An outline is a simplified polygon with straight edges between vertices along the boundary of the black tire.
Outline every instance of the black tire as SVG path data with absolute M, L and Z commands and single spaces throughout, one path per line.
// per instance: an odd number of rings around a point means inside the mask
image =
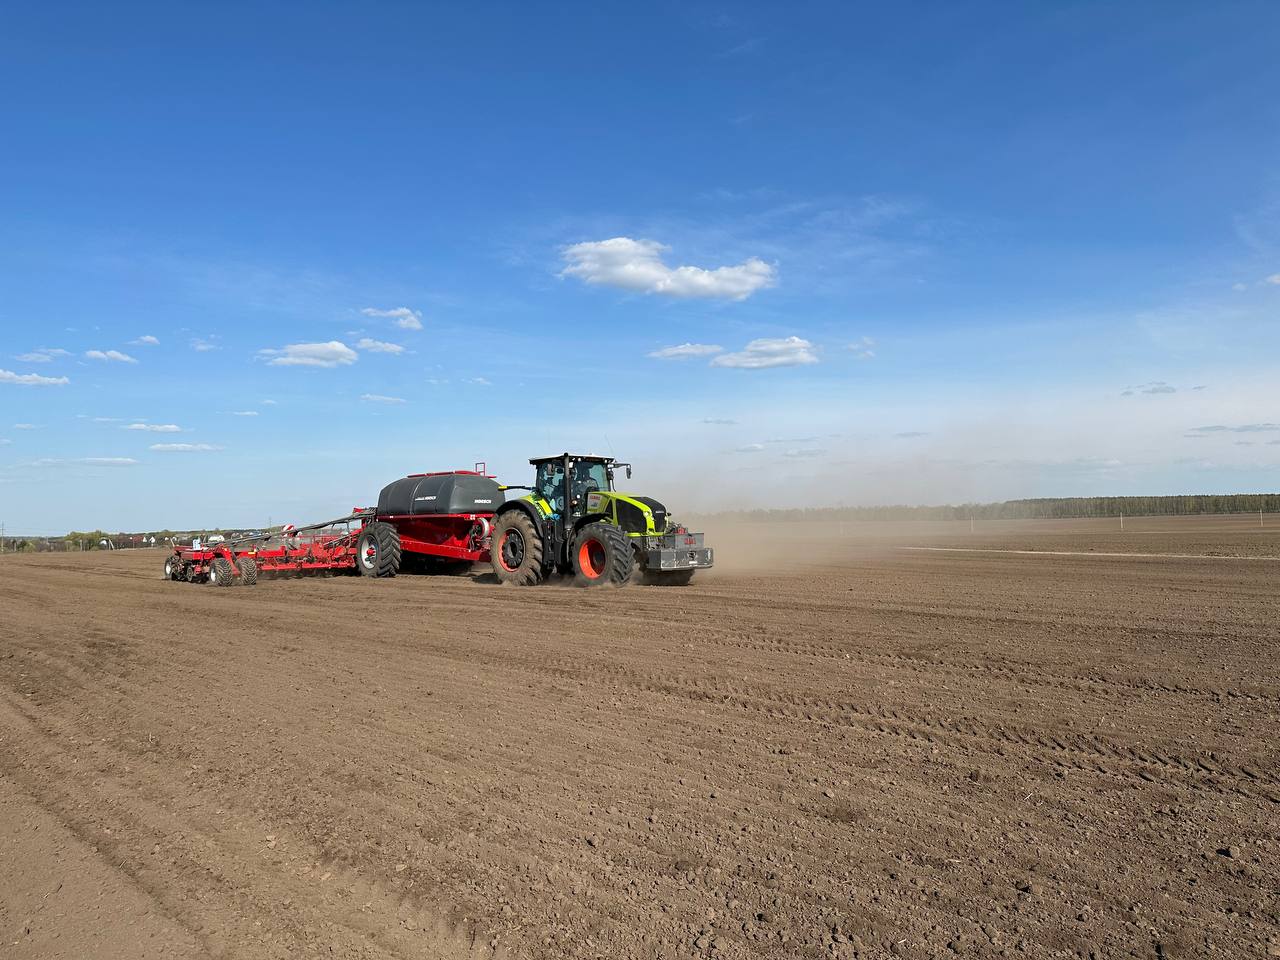
M 165 559 L 164 566 L 164 574 L 166 580 L 175 581 L 179 579 L 178 573 L 180 568 L 178 560 L 175 555 L 171 555 Z
M 543 581 L 543 541 L 540 533 L 531 517 L 522 510 L 514 509 L 501 515 L 494 524 L 491 539 L 491 565 L 500 582 L 523 586 L 535 585 Z
M 395 577 L 399 571 L 402 553 L 399 535 L 395 527 L 386 523 L 376 521 L 366 525 L 358 538 L 356 548 L 356 565 L 362 575 L 372 577 Z
M 208 583 L 213 586 L 226 587 L 234 585 L 235 581 L 235 576 L 230 562 L 224 557 L 218 556 L 211 561 L 208 576 Z
M 688 569 L 689 570 L 665 571 L 646 571 L 642 578 L 642 584 L 656 586 L 666 586 L 681 587 L 689 585 L 696 570 Z
M 241 573 L 241 582 L 245 585 L 253 586 L 257 584 L 259 576 L 259 572 L 257 564 L 255 560 L 248 557 L 238 559 L 237 564 Z
M 623 531 L 613 524 L 604 522 L 593 522 L 582 528 L 575 540 L 572 551 L 572 560 L 576 584 L 583 586 L 597 586 L 609 583 L 620 586 L 626 584 L 630 580 L 634 567 L 635 558 L 629 539 Z

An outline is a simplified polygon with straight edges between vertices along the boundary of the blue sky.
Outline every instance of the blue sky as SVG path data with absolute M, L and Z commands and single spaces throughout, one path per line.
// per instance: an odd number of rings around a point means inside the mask
M 0 521 L 21 532 L 306 521 L 368 502 L 396 475 L 486 461 L 510 482 L 525 482 L 527 457 L 572 448 L 614 453 L 637 464 L 633 486 L 689 509 L 767 505 L 953 501 L 1046 495 L 1273 490 L 1280 484 L 1280 7 L 1267 3 L 555 5 L 297 4 L 146 5 L 30 5 L 8 11 L 0 46 Z

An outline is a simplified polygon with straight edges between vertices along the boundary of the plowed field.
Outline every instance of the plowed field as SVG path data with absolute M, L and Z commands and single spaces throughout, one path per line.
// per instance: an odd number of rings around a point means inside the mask
M 709 531 L 721 565 L 686 589 L 505 589 L 481 577 L 317 578 L 226 589 L 162 581 L 160 551 L 0 557 L 0 956 L 24 957 L 769 957 L 1280 956 L 1280 560 L 1280 531 L 1231 522 L 1136 522 L 1122 534 L 1110 524 L 872 527 L 814 530 L 779 525 Z

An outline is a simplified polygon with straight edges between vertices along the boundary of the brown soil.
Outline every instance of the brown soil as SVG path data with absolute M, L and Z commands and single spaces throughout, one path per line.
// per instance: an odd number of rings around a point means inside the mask
M 609 957 L 1270 956 L 1280 952 L 1280 562 L 908 551 L 902 545 L 1127 552 L 1280 555 L 1280 531 L 1173 524 L 1127 531 L 1063 524 L 978 528 L 849 525 L 838 531 L 764 525 L 715 531 L 721 566 L 686 589 L 505 588 L 470 577 L 319 578 L 222 589 L 161 581 L 161 552 L 0 557 L 0 957 Z

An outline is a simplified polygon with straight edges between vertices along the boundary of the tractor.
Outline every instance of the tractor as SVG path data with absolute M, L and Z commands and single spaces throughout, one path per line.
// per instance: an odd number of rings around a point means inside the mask
M 537 469 L 533 486 L 508 485 L 504 489 L 528 490 L 528 495 L 504 502 L 493 518 L 490 557 L 495 575 L 504 583 L 529 586 L 543 582 L 553 571 L 573 578 L 580 585 L 627 584 L 638 571 L 641 581 L 652 585 L 687 586 L 696 570 L 713 566 L 713 549 L 703 546 L 703 533 L 693 533 L 672 521 L 665 506 L 652 498 L 619 492 L 614 487 L 615 470 L 623 468 L 629 480 L 632 466 L 608 457 L 565 453 L 529 461 Z

